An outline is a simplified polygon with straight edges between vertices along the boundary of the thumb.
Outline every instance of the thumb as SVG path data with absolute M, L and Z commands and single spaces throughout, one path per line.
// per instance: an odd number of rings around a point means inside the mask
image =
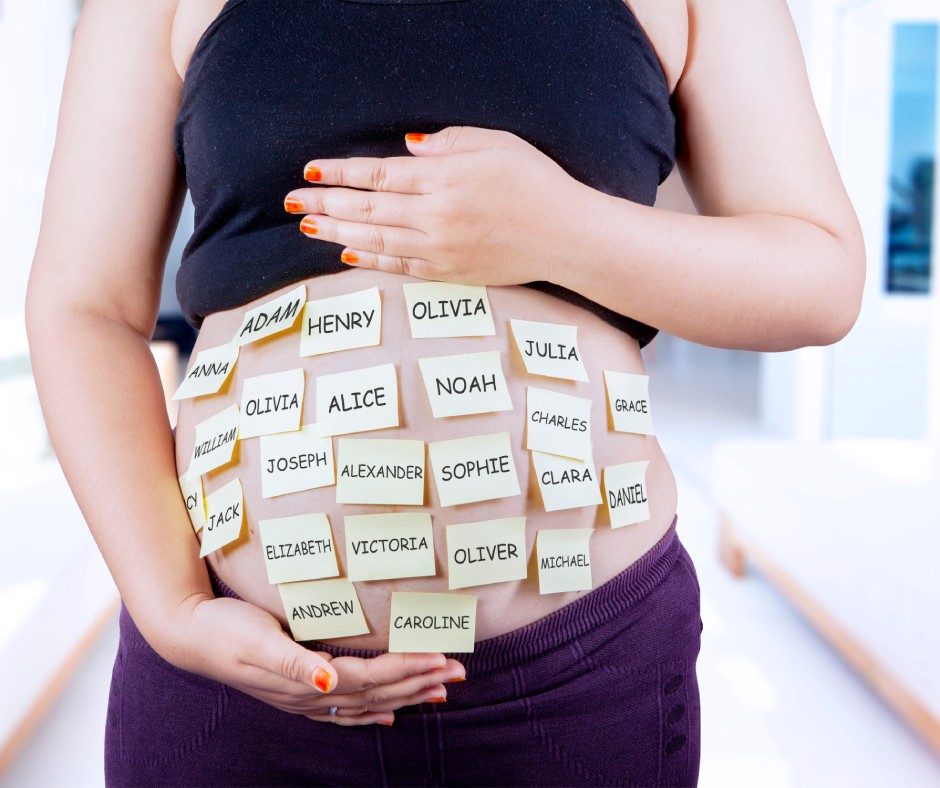
M 432 134 L 410 133 L 405 135 L 406 146 L 410 152 L 416 155 L 438 155 L 487 149 L 505 146 L 508 132 L 497 129 L 491 129 L 473 126 L 450 126 Z
M 268 661 L 268 669 L 293 681 L 311 686 L 324 693 L 328 693 L 336 686 L 338 678 L 336 671 L 327 658 L 317 652 L 313 652 L 296 643 L 284 634 L 277 646 L 272 646 Z

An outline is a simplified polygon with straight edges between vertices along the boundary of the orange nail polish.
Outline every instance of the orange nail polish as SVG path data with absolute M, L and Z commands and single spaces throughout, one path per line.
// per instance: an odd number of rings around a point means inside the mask
M 311 182 L 322 180 L 323 174 L 319 168 L 312 166 L 307 166 L 304 171 L 304 179 Z
M 358 262 L 359 258 L 355 253 L 351 252 L 343 252 L 341 256 L 342 262 L 347 263 L 353 264 Z
M 389 721 L 380 721 L 379 724 L 386 726 L 393 726 L 393 722 Z
M 428 135 L 423 133 L 409 133 L 405 135 L 406 140 L 420 143 L 424 141 Z
M 455 677 L 446 681 L 445 683 L 456 683 L 465 681 L 467 679 L 464 677 Z
M 426 700 L 425 702 L 430 703 L 439 703 L 446 702 L 446 697 L 439 697 L 435 698 L 431 698 Z
M 330 691 L 332 683 L 332 677 L 330 673 L 324 669 L 319 667 L 315 669 L 313 678 L 315 686 L 321 691 L 327 693 Z
M 305 211 L 304 203 L 296 198 L 289 197 L 284 199 L 284 205 L 285 211 L 292 213 L 301 213 Z
M 309 217 L 305 217 L 300 223 L 300 228 L 303 233 L 314 235 L 318 233 L 318 227 L 315 221 Z

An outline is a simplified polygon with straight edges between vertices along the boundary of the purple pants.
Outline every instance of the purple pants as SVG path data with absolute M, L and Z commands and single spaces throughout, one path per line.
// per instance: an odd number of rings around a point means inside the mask
M 696 667 L 701 631 L 699 586 L 693 563 L 677 536 L 675 519 L 667 533 L 650 551 L 616 577 L 559 610 L 520 629 L 477 643 L 474 653 L 455 655 L 466 667 L 468 681 L 448 686 L 448 701 L 397 710 L 394 726 L 341 727 L 282 712 L 225 685 L 176 669 L 155 654 L 122 607 L 119 649 L 114 666 L 106 728 L 106 780 L 108 785 L 284 786 L 289 785 L 440 785 L 689 786 L 697 783 L 700 752 L 700 714 Z M 316 643 L 309 646 L 337 655 L 373 656 L 377 653 Z

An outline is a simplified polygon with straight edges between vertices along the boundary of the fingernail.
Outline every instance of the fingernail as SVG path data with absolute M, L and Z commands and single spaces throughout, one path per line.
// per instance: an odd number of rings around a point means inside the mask
M 456 683 L 465 681 L 467 679 L 464 677 L 455 677 L 446 681 L 445 683 Z
M 301 213 L 305 211 L 305 207 L 303 202 L 293 197 L 289 197 L 284 200 L 284 210 L 291 213 Z
M 329 693 L 332 685 L 332 677 L 329 672 L 322 668 L 319 667 L 315 669 L 313 678 L 314 684 L 318 689 L 324 693 Z
M 419 143 L 424 141 L 428 135 L 423 133 L 407 133 L 405 136 L 406 140 Z
M 300 228 L 303 233 L 310 235 L 316 235 L 318 232 L 318 227 L 315 221 L 309 217 L 305 217 L 300 223 Z
M 304 171 L 304 179 L 308 181 L 319 181 L 322 179 L 323 175 L 322 171 L 318 168 L 313 166 L 307 166 Z
M 347 263 L 353 264 L 358 262 L 359 258 L 355 253 L 351 252 L 343 252 L 341 256 L 342 262 Z
M 446 702 L 447 698 L 445 697 L 437 697 L 435 698 L 431 698 L 426 700 L 425 702 L 430 703 L 441 703 Z
M 394 723 L 391 721 L 379 721 L 379 723 L 378 724 L 391 727 Z

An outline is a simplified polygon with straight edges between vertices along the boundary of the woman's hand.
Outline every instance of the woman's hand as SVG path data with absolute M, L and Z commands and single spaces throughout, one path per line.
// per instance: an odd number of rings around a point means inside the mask
M 306 164 L 304 177 L 320 186 L 291 191 L 284 202 L 286 211 L 306 214 L 299 227 L 310 237 L 346 245 L 342 260 L 354 266 L 372 268 L 439 281 L 495 285 L 506 285 L 551 279 L 551 272 L 560 262 L 570 262 L 580 224 L 575 211 L 581 192 L 588 188 L 567 174 L 557 163 L 512 132 L 468 126 L 452 126 L 425 136 L 423 142 L 405 138 L 414 157 L 315 159 Z
M 262 609 L 243 601 L 223 597 L 198 599 L 179 610 L 180 621 L 173 621 L 174 640 L 167 658 L 181 668 L 224 683 L 286 712 L 300 714 L 317 721 L 330 721 L 341 725 L 392 724 L 395 710 L 404 706 L 447 698 L 444 683 L 463 680 L 465 672 L 461 664 L 440 654 L 386 654 L 370 659 L 347 657 L 332 658 L 328 653 L 310 651 L 292 640 L 282 629 L 277 620 Z M 329 707 L 337 707 L 337 714 L 329 716 Z

